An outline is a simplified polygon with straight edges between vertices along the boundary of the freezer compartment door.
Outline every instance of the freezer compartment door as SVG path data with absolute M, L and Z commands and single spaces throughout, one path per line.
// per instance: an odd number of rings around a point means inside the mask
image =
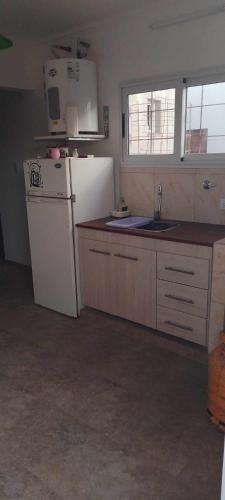
M 32 159 L 24 161 L 24 173 L 26 190 L 26 194 L 29 195 L 50 197 L 69 198 L 71 195 L 70 179 L 69 160 L 67 159 L 61 159 L 57 160 L 47 159 Z
M 71 177 L 72 192 L 75 196 L 74 211 L 74 219 L 76 224 L 92 219 L 96 219 L 109 216 L 111 211 L 115 207 L 114 192 L 114 167 L 112 158 L 99 158 L 80 159 L 70 159 Z
M 35 303 L 56 311 L 73 317 L 77 317 L 77 308 L 76 285 L 74 258 L 73 231 L 72 224 L 71 202 L 67 200 L 32 197 L 27 197 L 27 208 L 29 232 Z

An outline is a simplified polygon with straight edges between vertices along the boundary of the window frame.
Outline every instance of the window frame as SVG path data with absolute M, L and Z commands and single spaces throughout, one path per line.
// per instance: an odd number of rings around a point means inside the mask
M 187 87 L 225 82 L 225 67 L 214 72 L 209 71 L 196 74 L 191 74 L 185 77 L 176 76 L 164 78 L 153 79 L 145 82 L 125 83 L 121 85 L 122 134 L 122 163 L 129 165 L 145 165 L 180 166 L 200 166 L 204 163 L 214 163 L 223 165 L 225 168 L 225 153 L 203 153 L 197 154 L 193 153 L 185 154 L 185 138 L 186 116 L 186 105 Z M 175 117 L 174 140 L 174 154 L 129 155 L 128 142 L 129 121 L 128 98 L 130 94 L 162 90 L 171 88 L 175 88 Z

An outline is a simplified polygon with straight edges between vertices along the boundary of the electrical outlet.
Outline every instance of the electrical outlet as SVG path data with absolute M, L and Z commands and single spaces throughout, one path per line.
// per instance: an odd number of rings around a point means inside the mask
M 225 198 L 221 198 L 223 199 L 220 199 L 220 208 L 221 210 L 225 210 Z

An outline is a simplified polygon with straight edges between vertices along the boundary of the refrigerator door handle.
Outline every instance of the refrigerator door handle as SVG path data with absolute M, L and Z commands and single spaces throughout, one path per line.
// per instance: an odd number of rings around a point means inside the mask
M 26 199 L 28 202 L 34 202 L 39 203 L 41 202 L 41 198 L 36 196 L 37 197 L 33 196 L 27 196 Z
M 35 196 L 28 196 L 30 195 L 26 196 L 26 201 L 32 203 L 36 203 L 55 204 L 63 204 L 67 203 L 70 199 L 62 198 L 51 198 Z

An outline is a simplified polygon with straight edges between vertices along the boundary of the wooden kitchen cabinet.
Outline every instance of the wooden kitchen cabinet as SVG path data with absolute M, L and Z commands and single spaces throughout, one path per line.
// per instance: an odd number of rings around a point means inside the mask
M 80 238 L 80 269 L 81 291 L 81 300 L 83 304 L 133 321 L 147 326 L 156 327 L 156 252 L 124 245 L 111 244 L 99 241 Z
M 208 331 L 211 291 L 211 271 L 212 249 L 205 246 L 160 240 L 96 230 L 90 230 L 86 228 L 79 228 L 80 279 L 81 283 L 81 300 L 83 304 L 153 328 L 160 331 L 203 345 L 208 345 Z
M 113 275 L 112 266 L 112 254 L 110 246 L 106 243 L 99 241 L 94 241 L 86 239 L 80 239 L 79 245 L 80 267 L 81 300 L 83 304 L 110 313 L 114 314 L 114 304 L 112 298 Z
M 113 273 L 112 280 L 113 286 L 112 288 L 113 292 L 114 310 L 117 315 L 135 322 L 154 327 L 156 326 L 156 254 L 155 252 L 129 246 L 117 245 L 113 245 L 112 252 L 112 269 Z

